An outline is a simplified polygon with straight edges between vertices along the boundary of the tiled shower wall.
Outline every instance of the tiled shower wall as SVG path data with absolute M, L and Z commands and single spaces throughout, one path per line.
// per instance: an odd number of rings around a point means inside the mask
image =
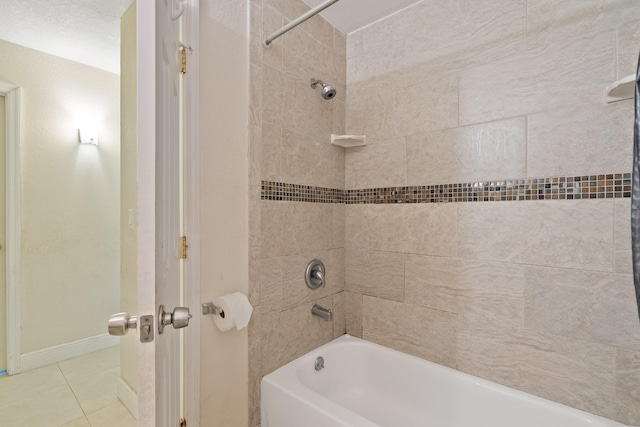
M 260 424 L 260 378 L 299 356 L 345 332 L 345 320 L 342 305 L 344 293 L 344 237 L 345 205 L 327 200 L 318 203 L 261 200 L 261 186 L 264 181 L 337 189 L 341 192 L 344 188 L 344 149 L 329 144 L 331 133 L 344 134 L 346 88 L 346 37 L 318 16 L 264 47 L 263 41 L 266 36 L 306 11 L 308 7 L 298 0 L 251 0 L 251 42 L 250 59 L 251 65 L 250 228 L 250 300 L 256 309 L 249 328 L 250 427 Z M 310 291 L 305 285 L 304 274 L 307 263 L 317 257 L 326 265 L 326 288 Z M 338 95 L 331 101 L 322 100 L 319 89 L 310 88 L 310 78 L 320 79 L 336 87 Z M 314 303 L 334 309 L 334 322 L 326 322 L 310 314 Z
M 347 332 L 457 369 L 578 408 L 627 423 L 640 424 L 640 329 L 631 276 L 629 202 L 623 191 L 604 196 L 561 197 L 560 184 L 568 177 L 606 178 L 631 172 L 633 101 L 604 104 L 604 90 L 612 82 L 634 72 L 640 46 L 640 3 L 636 0 L 425 0 L 395 15 L 348 36 L 346 132 L 367 135 L 367 147 L 346 150 L 345 189 L 350 190 L 373 189 L 368 194 L 388 194 L 384 187 L 421 186 L 463 183 L 486 183 L 549 177 L 550 200 L 527 200 L 526 195 L 513 201 L 466 201 L 454 203 L 347 204 L 345 223 L 345 293 Z

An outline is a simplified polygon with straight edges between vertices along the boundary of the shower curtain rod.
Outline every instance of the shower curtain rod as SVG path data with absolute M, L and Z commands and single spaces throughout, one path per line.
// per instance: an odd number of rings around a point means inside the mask
M 269 35 L 264 41 L 265 45 L 269 46 L 271 42 L 279 37 L 322 11 L 335 3 L 340 0 L 329 0 L 322 4 L 321 4 L 307 12 L 283 27 L 279 30 Z

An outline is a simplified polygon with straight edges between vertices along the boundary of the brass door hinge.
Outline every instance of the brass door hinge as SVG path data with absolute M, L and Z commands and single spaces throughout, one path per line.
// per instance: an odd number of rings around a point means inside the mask
M 188 250 L 187 237 L 182 235 L 179 239 L 179 259 L 186 259 L 187 257 Z
M 186 46 L 180 43 L 179 50 L 180 72 L 184 75 L 187 71 L 187 50 L 192 53 L 192 49 L 190 46 Z
M 187 424 L 186 419 L 182 418 L 181 417 L 179 426 L 182 427 L 187 427 Z
M 180 55 L 180 70 L 181 74 L 186 74 L 187 68 L 187 67 L 186 47 L 182 45 L 179 47 Z

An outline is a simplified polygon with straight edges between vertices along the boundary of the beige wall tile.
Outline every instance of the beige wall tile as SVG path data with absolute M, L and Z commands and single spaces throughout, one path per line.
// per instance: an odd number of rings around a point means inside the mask
M 285 255 L 291 255 L 314 251 L 326 250 L 332 248 L 332 231 L 333 217 L 332 219 L 333 208 L 332 204 L 326 203 L 312 203 L 290 202 L 287 207 L 285 228 L 284 233 Z
M 382 205 L 346 205 L 345 232 L 345 248 L 350 249 L 355 248 L 392 251 L 397 252 L 405 252 L 407 245 L 403 240 L 402 224 L 397 224 L 397 205 L 392 206 Z
M 336 52 L 336 54 L 342 57 L 346 58 L 347 40 L 347 34 L 343 33 L 339 29 L 334 28 L 334 40 L 333 47 Z
M 454 314 L 368 296 L 363 296 L 363 338 L 394 349 L 420 357 L 441 364 L 452 367 L 456 367 L 456 315 Z M 389 319 L 395 319 L 391 323 Z
M 516 350 L 517 340 L 512 337 L 509 328 L 487 328 L 480 324 L 477 329 L 467 327 L 459 329 L 457 339 L 457 369 L 470 374 L 511 387 L 522 390 L 523 386 L 522 373 L 520 369 L 520 355 Z
M 362 328 L 363 316 L 362 312 L 363 306 L 363 298 L 362 294 L 345 291 L 344 294 L 346 333 L 358 337 L 362 338 Z
M 632 275 L 627 275 L 567 269 L 526 267 L 525 304 L 525 328 L 597 343 L 640 351 L 640 325 L 638 321 Z
M 331 322 L 327 322 L 311 314 L 311 309 L 313 302 L 280 312 L 262 313 L 261 324 L 261 349 L 262 375 L 265 375 L 317 347 L 330 341 L 333 337 L 333 326 Z M 332 309 L 332 298 L 328 297 L 314 302 L 328 309 Z
M 635 18 L 640 18 L 640 6 L 636 0 L 529 0 L 527 11 L 527 47 L 534 47 L 573 37 L 580 36 L 586 33 L 605 29 L 614 28 L 622 21 Z
M 390 139 L 415 133 L 454 127 L 458 125 L 458 74 L 450 74 L 446 75 L 430 75 L 428 80 L 406 82 L 400 87 L 388 86 L 380 91 L 369 91 L 364 100 L 367 109 L 364 118 L 364 132 L 370 139 Z
M 542 47 L 529 50 L 521 54 L 490 64 L 467 69 L 460 73 L 460 124 L 470 124 L 544 111 L 548 111 L 580 103 L 601 102 L 603 89 L 615 79 L 614 62 L 615 32 L 611 30 L 589 34 Z
M 262 64 L 263 58 L 264 38 L 262 28 L 262 21 L 263 17 L 262 10 L 262 0 L 251 0 L 249 12 L 250 16 L 249 30 L 250 32 L 250 64 Z
M 249 104 L 250 112 L 250 126 L 260 126 L 262 121 L 262 86 L 263 82 L 262 69 L 261 63 L 260 65 L 251 64 L 250 69 L 250 106 Z
M 293 76 L 302 77 L 306 77 L 307 81 L 311 78 L 321 79 L 327 83 L 332 84 L 329 80 L 329 69 L 328 65 L 325 61 L 325 50 L 331 49 L 325 43 L 308 33 L 294 29 L 283 36 L 283 46 L 284 50 L 283 65 L 284 71 Z M 333 34 L 330 32 L 331 44 L 333 44 Z
M 345 176 L 345 156 L 343 148 L 330 144 L 329 138 L 319 139 L 285 130 L 282 136 L 282 150 L 280 156 L 282 160 L 281 167 L 281 181 L 291 183 L 332 188 L 344 188 Z
M 268 313 L 274 311 L 278 312 L 282 310 L 283 306 L 283 257 L 271 258 L 261 261 L 261 308 L 263 313 Z
M 334 27 L 321 16 L 317 16 L 313 19 L 310 19 L 300 25 L 298 28 L 304 31 L 316 40 L 321 43 L 326 47 L 333 48 L 334 44 Z
M 297 79 L 289 81 L 289 85 L 287 88 L 286 106 L 287 116 L 284 123 L 284 127 L 295 132 L 315 137 L 326 141 L 330 141 L 330 135 L 332 128 L 334 104 L 330 101 L 325 100 L 321 97 L 319 89 L 313 90 L 310 86 L 310 78 L 305 77 L 301 80 Z
M 260 247 L 249 247 L 249 258 L 248 256 L 249 263 L 248 270 L 249 280 L 249 287 L 248 298 L 251 304 L 255 307 L 261 304 L 262 272 L 262 261 L 260 255 Z
M 633 105 L 631 100 L 610 104 L 586 104 L 559 110 L 532 115 L 528 117 L 527 177 L 574 176 L 593 174 L 627 172 L 631 170 L 633 154 L 632 150 L 633 128 L 627 124 L 633 121 Z
M 264 0 L 264 5 L 275 9 L 278 13 L 291 20 L 308 11 L 309 7 L 301 1 L 281 0 Z
M 523 327 L 524 268 L 517 265 L 438 257 L 407 255 L 405 261 L 405 298 L 406 302 L 458 314 L 458 322 L 460 328 L 469 323 L 491 324 L 497 327 Z
M 636 425 L 640 424 L 640 353 L 622 350 L 618 350 L 616 360 L 616 378 L 615 389 L 616 405 L 614 413 L 614 419 L 632 425 Z
M 364 134 L 365 124 L 365 117 L 369 110 L 367 107 L 367 97 L 362 88 L 358 88 L 359 84 L 350 83 L 347 87 L 346 92 L 347 102 L 345 108 L 345 134 L 360 135 Z M 347 74 L 350 74 L 349 68 L 353 61 L 354 60 L 347 60 Z M 373 110 L 373 105 L 371 110 Z
M 630 197 L 625 199 L 616 199 L 615 204 L 615 219 L 614 232 L 615 250 L 631 250 L 631 201 Z
M 615 251 L 614 256 L 614 272 L 617 273 L 629 274 L 633 274 L 633 268 L 632 253 L 630 249 L 626 251 Z
M 248 208 L 249 222 L 248 226 L 249 230 L 249 247 L 258 247 L 260 244 L 260 227 L 261 209 L 260 211 L 261 203 L 261 185 L 256 185 L 254 186 L 250 186 L 249 191 L 249 201 Z
M 260 186 L 262 177 L 261 174 L 262 152 L 262 126 L 250 126 L 249 132 L 250 136 L 249 143 L 249 185 Z
M 275 40 L 267 47 L 263 47 L 262 56 L 263 64 L 273 67 L 278 70 L 283 70 L 284 44 L 284 40 L 282 37 L 276 40 Z M 263 42 L 262 46 L 264 46 L 264 39 L 269 35 L 281 28 L 285 23 L 281 13 L 275 9 L 264 4 L 262 12 L 262 20 L 263 30 L 261 38 Z
M 405 227 L 403 231 L 408 253 L 444 256 L 457 256 L 457 232 L 456 219 L 458 206 L 454 204 L 418 204 L 416 205 L 404 205 L 395 220 L 404 223 Z
M 405 271 L 404 254 L 398 253 L 375 251 L 364 249 L 347 249 L 345 259 L 345 287 L 349 291 L 402 302 L 405 298 Z
M 609 200 L 588 200 L 566 201 L 478 203 L 461 203 L 458 207 L 458 223 L 459 257 L 466 258 L 512 262 L 517 263 L 591 270 L 612 271 L 613 227 L 613 202 Z M 499 225 L 499 229 L 508 231 L 487 232 Z
M 578 340 L 573 340 L 557 336 L 527 333 L 523 341 L 519 343 L 523 367 L 522 376 L 524 390 L 533 394 L 590 412 L 610 417 L 612 412 L 614 364 L 615 350 L 609 347 Z
M 262 88 L 262 118 L 263 122 L 267 122 L 276 126 L 281 126 L 286 123 L 287 117 L 291 114 L 288 110 L 287 105 L 288 100 L 291 95 L 290 90 L 292 79 L 287 77 L 281 72 L 271 66 L 263 65 L 262 70 L 263 81 Z
M 458 366 L 460 370 L 498 382 L 552 400 L 590 412 L 610 417 L 613 403 L 614 367 L 615 350 L 610 347 L 564 337 L 532 333 L 520 330 L 501 329 L 495 330 L 478 325 L 475 330 L 468 329 L 458 334 Z
M 285 253 L 284 242 L 285 224 L 284 217 L 287 207 L 285 203 L 260 200 L 260 240 L 261 258 L 264 259 L 281 256 Z
M 333 338 L 340 337 L 346 333 L 346 323 L 345 300 L 345 292 L 340 292 L 332 295 L 332 303 L 333 321 L 332 319 L 333 327 Z
M 248 329 L 249 355 L 248 372 L 249 426 L 253 427 L 260 424 L 260 403 L 261 397 L 260 382 L 262 378 L 262 374 L 260 354 L 261 344 L 261 327 L 260 323 L 262 316 L 261 311 L 261 307 L 254 307 L 254 311 L 249 324 Z
M 332 248 L 344 248 L 345 244 L 345 228 L 346 204 L 333 204 L 333 241 Z
M 329 251 L 313 252 L 302 255 L 283 258 L 282 271 L 282 288 L 283 308 L 287 309 L 322 298 L 340 292 L 344 290 L 344 271 L 345 269 L 344 264 L 345 258 L 344 253 L 344 249 L 334 249 Z M 325 266 L 325 286 L 312 290 L 307 287 L 305 280 L 305 273 L 308 263 L 314 259 L 319 259 Z
M 283 150 L 282 143 L 282 128 L 265 122 L 262 126 L 261 147 L 261 179 L 268 181 L 282 181 Z
M 333 103 L 333 126 L 332 133 L 338 135 L 346 135 L 346 107 L 345 102 L 341 99 L 337 99 L 337 95 L 331 102 Z M 343 99 L 346 98 L 346 89 L 342 96 Z
M 526 122 L 525 117 L 416 135 L 407 138 L 407 171 L 408 185 L 423 185 L 427 184 L 471 182 L 495 179 L 512 179 L 526 176 Z
M 628 197 L 627 199 L 616 199 L 615 204 L 614 246 L 615 250 L 614 255 L 614 272 L 620 273 L 633 274 L 633 265 L 631 249 L 631 223 L 630 225 L 631 216 L 630 212 L 631 201 Z
M 623 23 L 618 26 L 617 41 L 617 62 L 618 80 L 630 75 L 635 75 L 638 67 L 638 54 L 640 50 L 640 20 Z
M 387 205 L 348 205 L 345 224 L 346 230 L 345 244 L 347 248 L 363 248 L 383 251 L 445 256 L 457 256 L 457 237 L 456 214 L 459 204 L 392 204 Z
M 420 2 L 376 24 L 359 31 L 357 38 L 350 45 L 349 56 L 357 62 L 349 75 L 350 81 L 365 81 L 371 78 L 385 73 L 403 71 L 420 64 L 428 64 L 429 68 L 455 70 L 474 64 L 490 62 L 503 57 L 515 54 L 524 48 L 526 0 L 492 0 L 480 2 L 469 0 L 458 1 L 447 0 L 436 2 Z M 385 53 L 382 57 L 379 52 Z
M 407 181 L 407 160 L 405 138 L 397 138 L 392 140 L 377 141 L 366 146 L 351 148 L 345 151 L 345 188 L 352 189 L 398 186 L 406 185 Z
M 328 204 L 297 202 L 283 202 L 261 201 L 261 255 L 263 259 L 280 256 L 295 255 L 315 251 L 319 251 L 331 249 L 333 241 L 332 227 L 333 223 L 333 204 Z

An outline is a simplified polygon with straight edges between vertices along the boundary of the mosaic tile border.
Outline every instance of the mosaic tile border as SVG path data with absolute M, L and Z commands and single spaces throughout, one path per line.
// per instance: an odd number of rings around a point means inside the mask
M 480 202 L 505 201 L 564 200 L 619 198 L 631 198 L 631 172 L 611 174 L 590 175 L 566 177 L 534 178 L 528 179 L 414 186 L 385 187 L 366 189 L 344 190 L 267 181 L 263 181 L 261 197 L 264 200 L 309 202 L 319 203 L 371 204 L 422 203 Z
M 261 200 L 286 201 L 293 201 L 319 203 L 330 203 L 345 204 L 345 190 L 285 183 L 268 181 L 262 181 Z

